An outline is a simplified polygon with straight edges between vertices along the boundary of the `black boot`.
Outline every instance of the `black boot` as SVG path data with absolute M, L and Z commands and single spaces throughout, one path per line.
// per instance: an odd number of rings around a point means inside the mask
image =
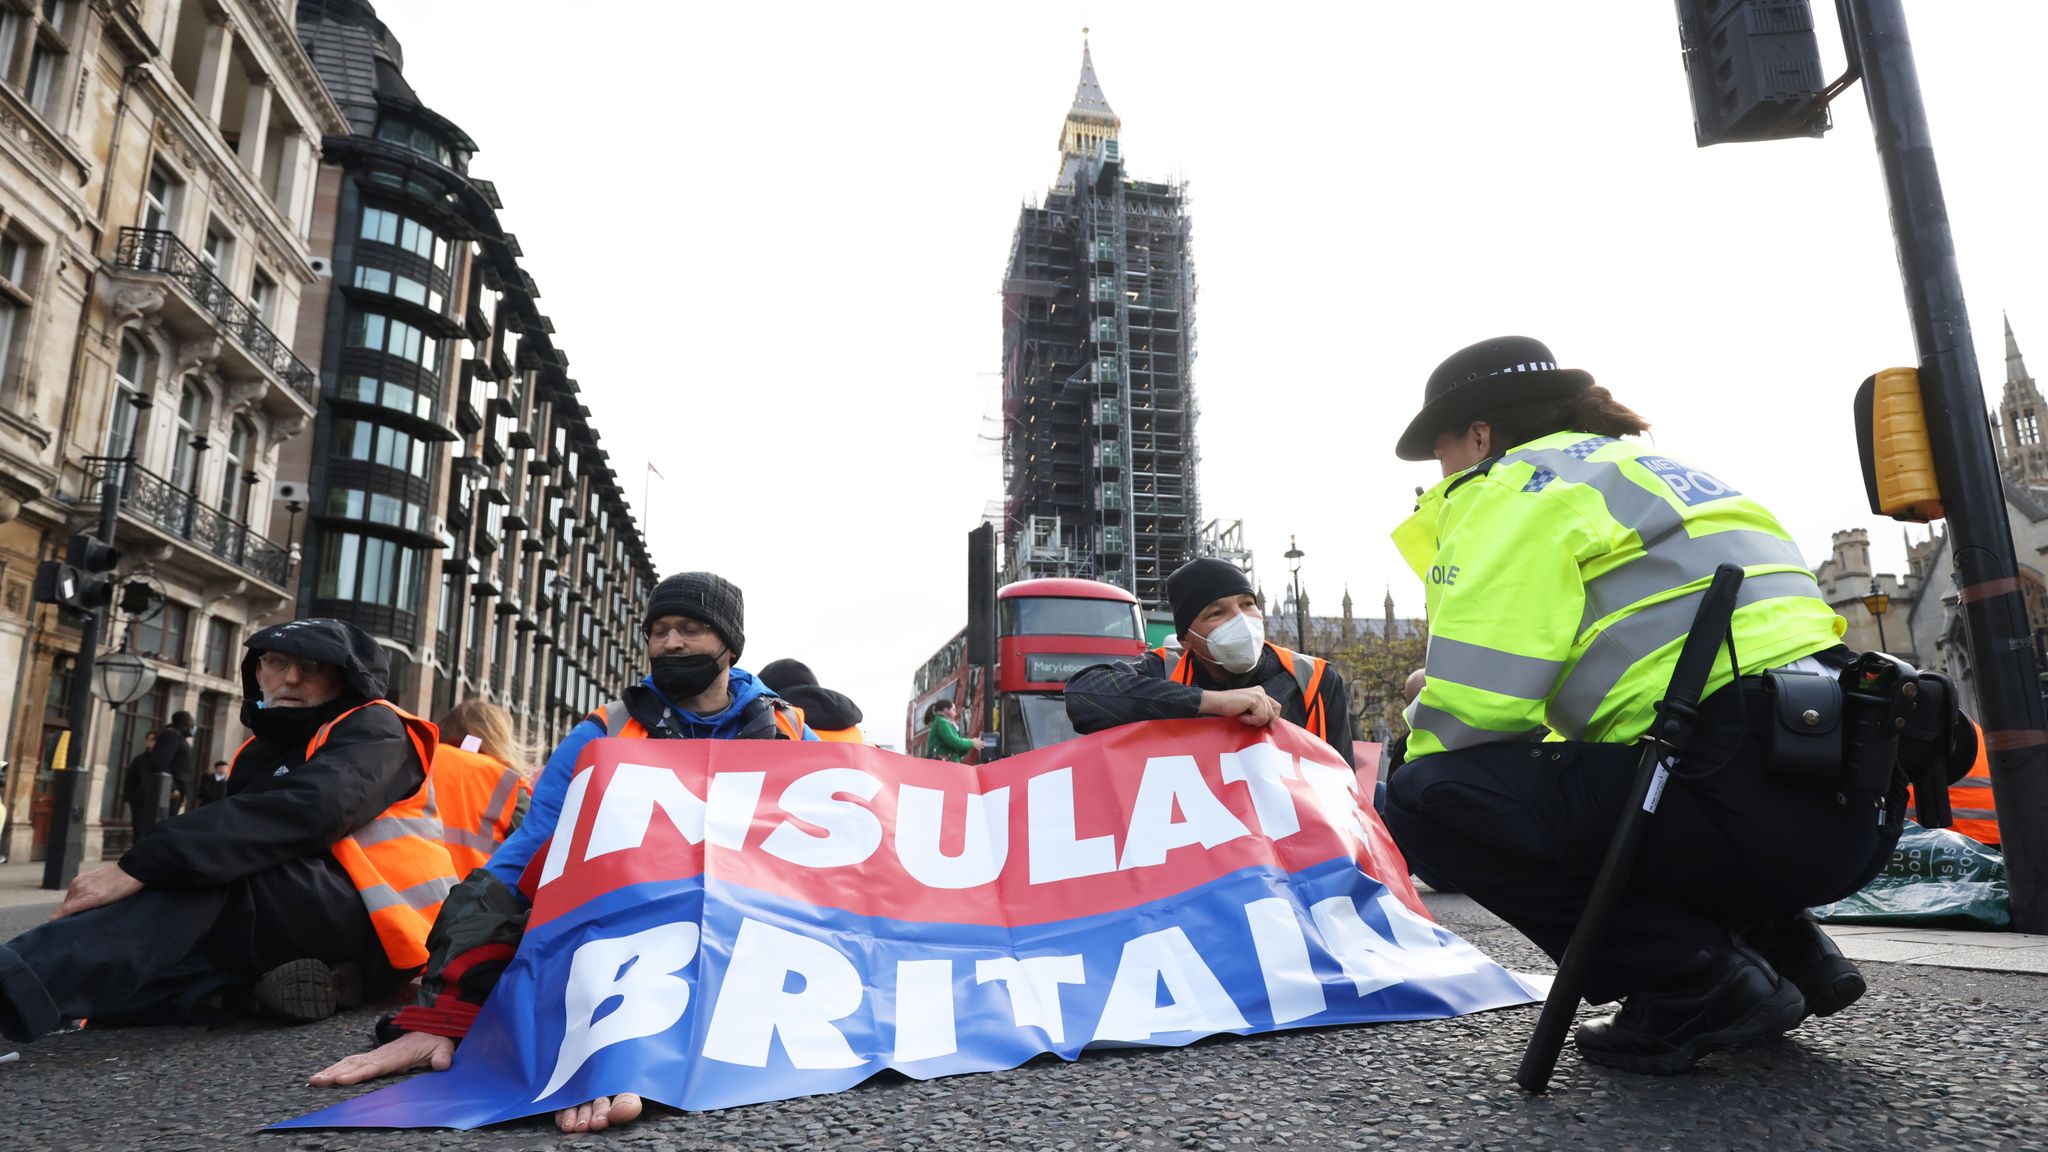
M 250 1000 L 263 1015 L 288 1023 L 312 1023 L 327 1019 L 340 1010 L 359 1006 L 362 1001 L 362 977 L 357 965 L 345 963 L 332 967 L 317 959 L 301 959 L 273 968 L 261 977 L 250 991 Z
M 1858 967 L 1848 960 L 1809 914 L 1802 913 L 1796 916 L 1758 923 L 1743 931 L 1743 942 L 1763 956 L 1769 964 L 1800 988 L 1810 1015 L 1829 1016 L 1851 1005 L 1865 993 L 1867 985 Z
M 1779 976 L 1764 959 L 1740 944 L 1712 961 L 1705 971 L 1672 986 L 1629 996 L 1618 1014 L 1582 1025 L 1575 1032 L 1576 1044 L 1583 1060 L 1638 1073 L 1669 1075 L 1683 1072 L 1709 1052 L 1739 1048 L 1769 1039 L 1795 1026 L 1804 1017 L 1805 1005 L 1797 985 Z

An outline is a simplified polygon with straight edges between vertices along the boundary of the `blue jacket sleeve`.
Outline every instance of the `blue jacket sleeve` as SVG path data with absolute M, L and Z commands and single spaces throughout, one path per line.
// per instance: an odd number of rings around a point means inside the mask
M 549 757 L 535 785 L 526 817 L 516 830 L 495 851 L 485 867 L 510 890 L 517 892 L 518 881 L 534 855 L 554 834 L 568 787 L 573 777 L 578 759 L 585 744 L 604 735 L 603 730 L 595 721 L 585 720 L 572 729 Z

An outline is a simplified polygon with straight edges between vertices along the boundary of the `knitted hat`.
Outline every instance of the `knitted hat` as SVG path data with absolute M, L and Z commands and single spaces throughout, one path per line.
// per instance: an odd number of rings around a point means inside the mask
M 1166 585 L 1167 597 L 1173 616 L 1176 634 L 1184 636 L 1195 619 L 1208 605 L 1223 597 L 1256 594 L 1247 574 L 1233 564 L 1217 558 L 1197 558 L 1182 566 L 1169 575 Z
M 718 633 L 737 660 L 744 646 L 743 620 L 744 616 L 743 596 L 739 588 L 723 578 L 709 572 L 686 572 L 667 577 L 658 584 L 648 602 L 642 633 L 651 632 L 653 622 L 667 616 L 682 616 L 698 620 L 710 626 Z

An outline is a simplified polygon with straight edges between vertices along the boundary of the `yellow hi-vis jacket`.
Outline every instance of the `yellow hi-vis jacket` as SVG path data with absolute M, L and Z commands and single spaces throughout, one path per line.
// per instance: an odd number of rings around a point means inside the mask
M 1796 546 L 1765 508 L 1712 476 L 1630 442 L 1565 431 L 1523 444 L 1496 460 L 1447 478 L 1422 496 L 1414 515 L 1394 532 L 1395 542 L 1425 585 L 1429 635 L 1424 687 L 1411 712 L 1408 759 L 1490 743 L 1543 739 L 1547 731 L 1568 740 L 1631 742 L 1648 729 L 1712 573 L 1724 561 L 1745 570 L 1733 623 L 1734 654 L 1747 675 L 1835 646 L 1847 624 L 1828 607 Z M 1708 681 L 1709 693 L 1731 682 L 1725 648 Z

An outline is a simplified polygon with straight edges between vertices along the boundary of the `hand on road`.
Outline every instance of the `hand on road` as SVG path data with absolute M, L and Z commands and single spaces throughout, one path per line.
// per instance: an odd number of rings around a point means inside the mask
M 555 1115 L 559 1130 L 566 1133 L 604 1131 L 608 1126 L 628 1124 L 639 1116 L 642 1108 L 641 1098 L 635 1094 L 624 1093 L 611 1097 L 602 1097 L 581 1106 L 563 1109 Z
M 51 916 L 52 920 L 114 903 L 140 892 L 144 887 L 143 883 L 128 874 L 116 863 L 108 863 L 77 875 L 67 889 L 64 900 Z
M 1269 725 L 1280 718 L 1281 706 L 1259 686 L 1221 691 L 1204 691 L 1201 708 L 1204 715 L 1233 716 L 1248 726 L 1261 727 Z
M 313 1086 L 352 1085 L 387 1075 L 419 1069 L 443 1071 L 449 1067 L 456 1045 L 452 1038 L 426 1033 L 408 1032 L 372 1051 L 349 1056 L 310 1077 L 308 1083 Z

